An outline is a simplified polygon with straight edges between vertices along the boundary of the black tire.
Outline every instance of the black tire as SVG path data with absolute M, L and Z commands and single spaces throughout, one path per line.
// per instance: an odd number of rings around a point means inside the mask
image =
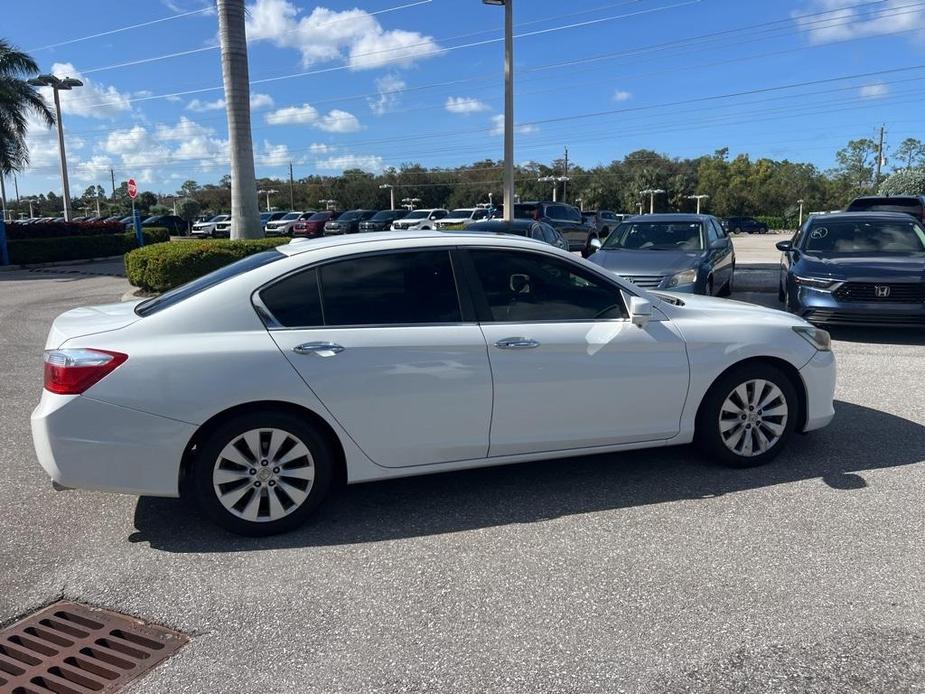
M 801 406 L 794 385 L 783 371 L 769 364 L 753 363 L 735 367 L 724 374 L 712 385 L 701 403 L 696 422 L 695 443 L 708 459 L 730 467 L 745 468 L 760 466 L 773 460 L 786 446 L 793 433 Z M 738 453 L 728 446 L 720 429 L 721 409 L 736 387 L 757 379 L 773 384 L 780 391 L 787 407 L 787 417 L 782 421 L 776 417 L 767 419 L 775 419 L 774 424 L 783 425 L 783 431 L 767 450 L 754 456 L 748 456 Z M 757 439 L 756 435 L 748 432 L 763 425 L 756 423 L 741 426 L 749 426 L 742 436 L 752 436 L 753 441 Z M 738 428 L 728 432 L 731 438 L 737 435 Z
M 740 234 L 742 233 L 742 229 L 740 227 L 736 227 L 734 230 L 735 235 L 736 234 Z
M 732 274 L 729 279 L 720 290 L 718 294 L 719 297 L 730 297 L 734 290 L 734 277 L 735 267 L 733 266 Z
M 206 515 L 217 524 L 233 533 L 249 536 L 266 536 L 289 531 L 301 525 L 318 508 L 329 492 L 333 475 L 333 454 L 325 437 L 303 419 L 289 412 L 269 410 L 265 412 L 238 415 L 216 428 L 200 446 L 192 471 L 192 489 L 197 502 Z M 314 478 L 309 484 L 307 497 L 293 510 L 286 509 L 287 514 L 275 520 L 250 521 L 235 514 L 223 505 L 213 484 L 213 471 L 223 450 L 243 434 L 256 429 L 276 429 L 284 432 L 305 445 L 309 452 L 314 469 Z M 286 499 L 284 481 L 280 481 L 274 492 L 279 500 Z M 268 481 L 261 490 L 252 489 L 251 494 L 270 495 L 270 486 Z M 240 489 L 259 486 L 257 480 L 252 484 L 248 482 L 235 487 L 231 493 Z M 264 508 L 262 500 L 258 500 L 258 513 Z M 271 468 L 272 462 L 264 470 L 275 471 L 281 468 Z M 253 463 L 256 470 L 260 464 L 263 460 Z M 280 477 L 286 476 L 284 470 Z

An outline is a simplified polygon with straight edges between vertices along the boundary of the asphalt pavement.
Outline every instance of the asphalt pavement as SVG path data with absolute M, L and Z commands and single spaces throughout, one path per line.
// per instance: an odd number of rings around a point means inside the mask
M 714 467 L 686 447 L 528 464 L 350 487 L 325 506 L 312 524 L 292 534 L 261 540 L 231 536 L 209 525 L 185 502 L 76 491 L 56 493 L 34 458 L 27 419 L 41 392 L 41 348 L 53 317 L 70 307 L 117 300 L 129 286 L 113 273 L 95 275 L 92 264 L 81 271 L 0 272 L 0 468 L 5 473 L 0 498 L 0 623 L 4 624 L 62 597 L 117 610 L 187 632 L 192 642 L 133 686 L 136 692 L 563 692 L 690 693 L 925 692 L 925 507 L 925 332 L 855 331 L 834 333 L 839 372 L 835 421 L 828 429 L 795 439 L 790 450 L 769 466 L 741 472 Z M 775 305 L 774 294 L 758 293 L 738 297 Z

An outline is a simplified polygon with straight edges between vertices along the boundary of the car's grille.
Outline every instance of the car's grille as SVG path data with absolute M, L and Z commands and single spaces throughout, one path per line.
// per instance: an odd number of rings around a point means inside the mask
M 870 283 L 848 282 L 839 287 L 834 293 L 835 298 L 843 302 L 880 302 L 903 303 L 920 303 L 925 302 L 925 283 Z
M 803 317 L 810 322 L 821 324 L 870 325 L 918 325 L 925 326 L 925 314 L 907 314 L 885 313 L 880 311 L 860 312 L 835 311 L 830 310 L 814 310 L 806 313 Z
M 665 277 L 656 275 L 654 276 L 645 275 L 639 276 L 623 275 L 623 278 L 636 285 L 643 288 L 658 288 Z

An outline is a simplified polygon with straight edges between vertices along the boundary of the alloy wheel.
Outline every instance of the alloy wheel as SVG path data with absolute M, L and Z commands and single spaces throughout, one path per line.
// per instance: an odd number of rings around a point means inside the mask
M 213 466 L 212 483 L 217 499 L 228 512 L 235 516 L 251 522 L 272 522 L 287 516 L 302 506 L 312 490 L 315 474 L 315 464 L 309 449 L 297 436 L 278 428 L 262 428 L 247 431 L 235 437 L 222 449 Z
M 721 407 L 718 422 L 720 435 L 727 448 L 738 456 L 753 457 L 765 453 L 775 445 L 785 433 L 789 410 L 786 398 L 780 388 L 772 382 L 764 379 L 753 379 L 741 383 L 728 394 Z

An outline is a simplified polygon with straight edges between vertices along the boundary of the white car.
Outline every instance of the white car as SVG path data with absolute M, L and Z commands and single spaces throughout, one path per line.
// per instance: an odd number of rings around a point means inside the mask
M 436 221 L 444 218 L 448 215 L 448 211 L 444 209 L 418 209 L 410 212 L 405 216 L 400 219 L 393 222 L 390 229 L 397 231 L 415 231 L 422 230 L 426 231 L 436 229 L 435 225 Z
M 226 238 L 231 236 L 232 220 L 229 215 L 228 219 L 220 221 L 216 224 L 213 232 L 213 236 L 226 237 Z
M 439 230 L 457 229 L 463 229 L 476 222 L 488 219 L 489 210 L 482 208 L 461 208 L 453 210 L 444 218 L 436 222 L 435 228 Z
M 697 442 L 712 459 L 740 468 L 768 462 L 795 434 L 821 428 L 832 420 L 835 365 L 827 333 L 790 314 L 753 305 L 697 296 L 650 293 L 564 251 L 516 236 L 434 232 L 354 235 L 297 241 L 251 256 L 153 299 L 71 310 L 54 320 L 45 346 L 45 387 L 31 422 L 37 457 L 57 488 L 79 488 L 158 496 L 194 495 L 212 519 L 234 532 L 257 535 L 289 530 L 304 521 L 338 480 L 352 483 L 510 463 Z
M 279 219 L 267 223 L 265 229 L 266 236 L 291 236 L 293 227 L 297 222 L 306 220 L 313 215 L 316 211 L 294 211 L 286 214 Z
M 230 226 L 230 215 L 217 215 L 206 221 L 194 223 L 191 230 L 191 236 L 209 237 L 214 236 L 218 225 L 221 223 L 228 222 Z

